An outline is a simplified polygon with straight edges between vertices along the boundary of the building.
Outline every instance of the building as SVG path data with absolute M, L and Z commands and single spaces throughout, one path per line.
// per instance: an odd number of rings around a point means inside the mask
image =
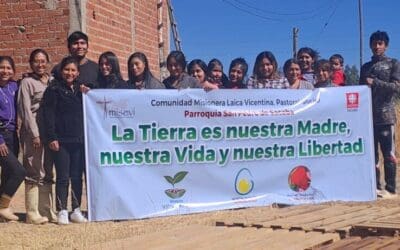
M 160 63 L 164 62 L 169 50 L 169 22 L 167 0 L 0 0 L 0 55 L 8 55 L 13 57 L 17 66 L 17 78 L 23 73 L 29 71 L 29 53 L 36 48 L 43 48 L 49 53 L 51 62 L 53 65 L 61 61 L 64 56 L 68 55 L 67 40 L 68 34 L 79 29 L 89 35 L 89 58 L 97 62 L 99 55 L 103 52 L 110 50 L 114 52 L 119 58 L 124 78 L 127 78 L 127 60 L 130 54 L 136 51 L 144 52 L 148 57 L 151 70 L 156 76 L 160 76 Z

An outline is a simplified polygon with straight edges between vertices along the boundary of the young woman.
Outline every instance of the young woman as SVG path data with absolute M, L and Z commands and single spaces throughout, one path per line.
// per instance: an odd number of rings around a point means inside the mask
M 82 191 L 82 180 L 84 169 L 84 134 L 83 123 L 82 94 L 79 90 L 79 84 L 76 80 L 79 74 L 78 61 L 72 57 L 65 57 L 61 63 L 61 80 L 54 80 L 44 93 L 44 103 L 43 103 L 45 127 L 45 132 L 49 147 L 53 152 L 56 170 L 56 206 L 58 211 L 58 224 L 68 224 L 69 222 L 67 207 L 68 191 L 69 183 L 71 180 L 72 195 L 71 193 L 72 207 L 73 211 L 71 215 L 71 221 L 78 223 L 88 222 L 82 214 L 80 210 Z
M 13 59 L 8 56 L 0 56 L 0 161 L 1 171 L 0 194 L 0 217 L 7 220 L 14 221 L 18 221 L 18 217 L 14 214 L 9 206 L 12 199 L 18 188 L 23 181 L 26 175 L 26 171 L 17 158 L 18 156 L 19 144 L 16 131 L 16 94 L 18 90 L 17 84 L 13 79 L 15 72 L 15 65 Z
M 332 71 L 331 66 L 329 61 L 325 59 L 319 59 L 315 64 L 315 75 L 316 81 L 314 87 L 317 88 L 335 87 L 337 85 L 334 85 L 331 81 L 331 77 Z
M 246 84 L 244 83 L 244 79 L 247 74 L 248 69 L 248 65 L 244 58 L 237 58 L 233 60 L 232 61 L 229 68 L 229 80 L 225 88 L 232 89 L 241 89 L 246 88 Z
M 35 49 L 30 55 L 29 61 L 32 72 L 22 79 L 18 95 L 18 109 L 22 124 L 20 132 L 21 144 L 23 151 L 23 165 L 27 171 L 27 177 L 25 181 L 25 195 L 26 217 L 26 222 L 34 224 L 42 224 L 49 221 L 56 222 L 57 218 L 53 210 L 52 200 L 53 194 L 52 190 L 53 176 L 53 162 L 50 150 L 47 146 L 43 144 L 43 120 L 41 107 L 43 95 L 49 83 L 52 78 L 48 72 L 49 57 L 46 51 L 42 49 Z
M 120 72 L 120 68 L 118 58 L 112 51 L 108 51 L 101 54 L 98 62 L 99 68 L 98 81 L 100 88 L 122 89 L 129 88 L 127 84 L 123 79 Z
M 312 89 L 314 88 L 313 84 L 310 83 L 306 81 L 301 78 L 301 71 L 299 63 L 296 59 L 290 59 L 285 62 L 285 63 L 283 68 L 285 76 L 288 80 L 291 89 Z
M 213 87 L 217 89 L 224 88 L 228 83 L 228 79 L 224 73 L 223 71 L 223 67 L 222 62 L 215 58 L 211 60 L 210 61 L 207 66 L 207 82 L 215 86 Z
M 131 88 L 138 89 L 165 89 L 165 86 L 158 80 L 154 77 L 150 70 L 148 60 L 144 53 L 140 52 L 135 52 L 129 57 L 128 62 L 128 76 L 129 78 L 128 83 Z
M 319 55 L 318 52 L 308 47 L 302 47 L 304 48 L 300 48 L 297 54 L 297 58 L 300 64 L 301 72 L 302 70 L 302 75 L 303 79 L 313 84 L 315 84 L 314 68 L 314 64 L 318 59 Z
M 195 78 L 190 76 L 185 72 L 186 64 L 186 60 L 184 54 L 180 51 L 172 51 L 167 58 L 167 68 L 170 74 L 170 76 L 163 81 L 167 89 L 173 89 L 196 88 L 201 88 L 199 81 Z
M 188 68 L 189 75 L 195 78 L 202 84 L 207 81 L 207 64 L 203 61 L 200 59 L 194 59 L 189 63 L 187 68 Z
M 277 71 L 278 67 L 277 62 L 274 55 L 269 51 L 264 51 L 259 54 L 256 58 L 253 71 L 253 75 L 250 78 L 247 83 L 247 87 L 250 89 L 255 88 L 266 88 L 281 89 L 285 89 L 290 87 L 288 82 L 286 78 L 279 75 Z

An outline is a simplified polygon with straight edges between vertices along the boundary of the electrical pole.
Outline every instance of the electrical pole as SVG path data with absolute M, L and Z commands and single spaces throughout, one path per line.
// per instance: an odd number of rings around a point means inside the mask
M 359 24 L 360 42 L 360 71 L 363 64 L 363 23 L 362 6 L 362 0 L 358 0 L 359 14 Z
M 293 30 L 293 38 L 292 36 L 293 40 L 293 58 L 294 60 L 297 56 L 297 47 L 298 35 L 299 29 L 294 27 Z

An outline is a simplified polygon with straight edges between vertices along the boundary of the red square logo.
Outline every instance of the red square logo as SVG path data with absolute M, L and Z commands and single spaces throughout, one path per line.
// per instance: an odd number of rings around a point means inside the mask
M 346 103 L 347 109 L 357 109 L 359 106 L 359 93 L 346 93 Z

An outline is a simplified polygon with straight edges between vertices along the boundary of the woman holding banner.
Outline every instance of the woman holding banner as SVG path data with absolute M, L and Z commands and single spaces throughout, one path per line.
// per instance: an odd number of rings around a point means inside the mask
M 44 103 L 43 103 L 45 127 L 45 132 L 48 144 L 54 155 L 56 171 L 56 206 L 58 211 L 58 224 L 69 224 L 67 206 L 69 182 L 71 181 L 72 193 L 72 208 L 71 221 L 78 223 L 88 222 L 82 214 L 80 210 L 82 191 L 83 174 L 85 165 L 84 160 L 84 138 L 83 119 L 82 94 L 79 90 L 79 84 L 76 80 L 79 75 L 79 63 L 74 57 L 65 57 L 61 63 L 61 80 L 54 80 L 44 93 Z
M 288 80 L 291 89 L 313 89 L 314 87 L 312 84 L 302 79 L 301 74 L 301 69 L 299 63 L 296 59 L 290 59 L 285 62 L 285 63 L 283 68 L 285 76 Z
M 165 86 L 158 80 L 154 77 L 150 70 L 148 60 L 145 54 L 141 52 L 135 52 L 129 57 L 128 62 L 128 78 L 129 76 L 128 84 L 131 88 L 138 89 L 165 89 Z
M 289 83 L 285 77 L 281 77 L 278 73 L 278 65 L 275 57 L 272 52 L 268 51 L 264 51 L 257 55 L 255 62 L 253 70 L 253 74 L 250 78 L 247 83 L 247 87 L 250 89 L 268 88 L 279 89 L 283 89 L 290 88 Z
M 170 76 L 163 81 L 167 89 L 174 89 L 197 88 L 201 88 L 199 81 L 195 78 L 189 75 L 185 72 L 186 66 L 186 60 L 184 54 L 180 51 L 172 51 L 167 58 L 167 68 L 170 74 Z

